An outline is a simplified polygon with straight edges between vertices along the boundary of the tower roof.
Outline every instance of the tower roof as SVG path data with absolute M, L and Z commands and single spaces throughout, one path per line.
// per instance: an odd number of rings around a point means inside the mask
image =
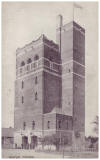
M 16 53 L 17 54 L 26 49 L 26 50 L 31 47 L 33 47 L 34 48 L 37 44 L 42 43 L 42 42 L 55 48 L 58 49 L 58 44 L 57 44 L 53 41 L 48 39 L 43 33 L 40 37 L 39 35 L 39 39 L 38 37 L 37 39 L 32 41 L 31 43 L 27 44 L 23 47 L 21 48 L 17 48 Z
M 72 21 L 68 23 L 63 25 L 63 29 L 68 28 L 72 27 L 70 26 L 75 27 L 80 30 L 84 33 L 85 33 L 85 29 L 77 23 L 74 21 Z

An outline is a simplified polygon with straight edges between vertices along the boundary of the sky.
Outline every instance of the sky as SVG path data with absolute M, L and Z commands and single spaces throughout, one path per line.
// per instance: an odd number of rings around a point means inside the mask
M 16 71 L 16 49 L 24 46 L 32 41 L 37 39 L 40 35 L 44 33 L 50 40 L 56 41 L 56 18 L 59 13 L 63 16 L 63 25 L 73 20 L 73 2 L 3 2 L 2 7 L 2 71 L 2 127 L 7 127 L 14 126 L 14 94 L 15 88 L 14 84 L 16 77 L 15 75 Z M 78 2 L 79 5 L 81 5 L 82 9 L 74 9 L 74 20 L 83 27 L 84 27 L 86 32 L 85 37 L 85 61 L 86 65 L 85 92 L 85 130 L 87 136 L 93 134 L 92 129 L 93 131 L 93 126 L 91 122 L 94 120 L 96 115 L 98 115 L 98 2 Z

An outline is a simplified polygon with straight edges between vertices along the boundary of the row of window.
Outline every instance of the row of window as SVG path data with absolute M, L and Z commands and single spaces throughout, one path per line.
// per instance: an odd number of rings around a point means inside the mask
M 35 84 L 39 83 L 38 82 L 37 75 L 35 78 Z M 24 81 L 22 81 L 22 86 L 21 84 L 23 90 L 24 86 Z
M 28 64 L 32 62 L 32 59 L 30 57 L 27 61 L 27 65 Z M 34 59 L 35 61 L 39 59 L 39 56 L 37 55 L 35 55 Z M 21 63 L 21 66 L 24 66 L 25 64 L 25 62 L 23 60 Z
M 58 124 L 57 128 L 60 129 L 61 129 L 61 125 L 62 123 L 60 119 L 58 122 Z M 35 128 L 35 121 L 32 121 L 32 130 L 36 129 Z M 23 130 L 27 129 L 26 128 L 26 122 L 23 122 Z M 47 124 L 47 128 L 50 129 L 50 121 L 48 121 Z M 68 128 L 68 120 L 66 124 L 67 126 L 67 130 Z
M 36 122 L 32 121 L 32 130 L 36 129 L 35 128 L 35 123 Z M 23 122 L 23 130 L 27 129 L 26 128 L 26 122 Z

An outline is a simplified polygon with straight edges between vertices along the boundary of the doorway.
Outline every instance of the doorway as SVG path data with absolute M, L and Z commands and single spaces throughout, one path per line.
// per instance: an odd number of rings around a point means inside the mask
M 31 144 L 30 148 L 33 149 L 37 146 L 37 136 L 31 136 Z
M 28 141 L 28 137 L 27 136 L 23 136 L 22 139 L 22 149 L 28 149 L 29 147 Z

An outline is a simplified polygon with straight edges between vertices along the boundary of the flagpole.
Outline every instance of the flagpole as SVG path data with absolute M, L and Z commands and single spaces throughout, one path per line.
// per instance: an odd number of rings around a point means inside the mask
M 73 3 L 73 20 L 74 22 L 75 14 L 75 9 L 77 8 L 78 9 L 82 9 L 82 7 L 78 4 L 74 2 Z
M 74 1 L 73 3 L 73 22 L 74 20 Z

